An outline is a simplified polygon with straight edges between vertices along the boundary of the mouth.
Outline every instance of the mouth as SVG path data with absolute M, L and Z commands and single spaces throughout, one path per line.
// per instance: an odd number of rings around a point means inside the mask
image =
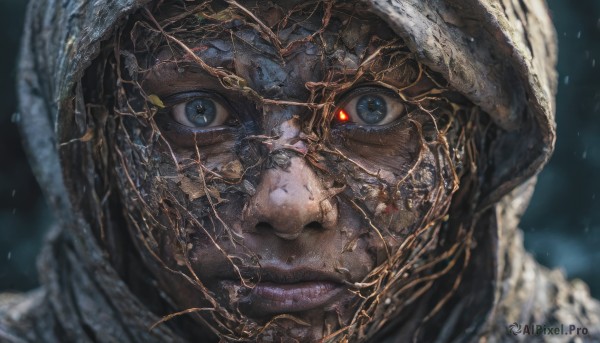
M 286 269 L 270 267 L 264 267 L 251 273 L 242 273 L 248 275 L 259 276 L 259 281 L 240 301 L 240 306 L 244 311 L 257 316 L 262 316 L 283 313 L 289 313 L 305 311 L 320 308 L 325 309 L 328 305 L 332 304 L 337 296 L 345 290 L 343 282 L 339 275 L 308 269 L 299 268 L 293 269 Z M 222 287 L 233 287 L 236 283 L 239 287 L 239 281 L 226 280 L 221 281 Z

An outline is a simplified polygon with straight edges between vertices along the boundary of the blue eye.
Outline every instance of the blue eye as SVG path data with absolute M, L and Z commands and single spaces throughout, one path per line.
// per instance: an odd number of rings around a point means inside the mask
M 203 97 L 197 97 L 185 102 L 180 103 L 172 107 L 171 114 L 174 120 L 182 125 L 194 128 L 209 128 L 224 125 L 230 117 L 228 107 L 224 106 L 222 103 L 210 96 Z
M 376 95 L 362 95 L 358 100 L 356 104 L 356 112 L 359 117 L 367 124 L 371 125 L 376 124 L 380 122 L 386 117 L 387 113 L 387 104 L 385 100 L 380 96 Z
M 210 125 L 215 119 L 217 115 L 217 111 L 216 106 L 214 101 L 209 99 L 204 98 L 202 99 L 197 99 L 187 102 L 185 106 L 185 113 L 186 117 L 194 126 L 199 127 L 206 127 Z
M 338 124 L 349 123 L 353 123 L 359 126 L 382 126 L 392 123 L 406 113 L 405 103 L 401 100 L 399 96 L 390 90 L 373 87 L 367 87 L 365 88 L 358 88 L 350 93 L 336 110 L 336 119 Z

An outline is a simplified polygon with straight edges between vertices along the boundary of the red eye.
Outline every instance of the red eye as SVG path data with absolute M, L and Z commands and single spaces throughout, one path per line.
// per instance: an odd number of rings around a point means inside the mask
M 337 119 L 341 122 L 345 122 L 349 121 L 350 118 L 347 112 L 343 109 L 339 109 L 337 113 Z

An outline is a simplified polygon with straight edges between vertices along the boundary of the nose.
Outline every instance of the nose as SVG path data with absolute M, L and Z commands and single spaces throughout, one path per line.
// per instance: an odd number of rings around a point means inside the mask
M 263 231 L 267 230 L 279 237 L 286 240 L 294 240 L 307 230 L 323 230 L 335 227 L 338 215 L 337 208 L 316 174 L 306 163 L 302 158 L 293 156 L 287 169 L 269 169 L 265 171 L 253 197 L 246 208 L 244 222 L 254 230 Z
M 264 171 L 256 188 L 256 192 L 247 205 L 243 213 L 243 220 L 246 230 L 267 231 L 285 240 L 294 240 L 307 230 L 323 230 L 335 227 L 338 216 L 337 207 L 332 199 L 332 195 L 326 188 L 315 172 L 303 157 L 295 156 L 290 158 L 289 163 L 285 168 L 271 168 Z M 276 150 L 288 144 L 296 139 L 299 130 L 292 120 L 280 126 L 281 136 L 270 148 Z

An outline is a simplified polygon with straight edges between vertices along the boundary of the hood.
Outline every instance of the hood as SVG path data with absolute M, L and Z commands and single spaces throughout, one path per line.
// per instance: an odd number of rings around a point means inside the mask
M 556 82 L 556 42 L 555 35 L 544 0 L 509 1 L 447 0 L 408 0 L 402 1 L 364 0 L 407 44 L 418 60 L 443 76 L 451 85 L 488 113 L 499 129 L 489 148 L 487 164 L 479 166 L 480 196 L 475 208 L 478 212 L 493 211 L 492 221 L 481 225 L 495 239 L 487 245 L 490 262 L 481 264 L 499 270 L 505 246 L 499 241 L 513 235 L 498 232 L 498 222 L 514 222 L 513 217 L 526 206 L 532 180 L 549 158 L 555 141 L 554 119 Z M 78 280 L 104 296 L 97 300 L 89 292 L 90 301 L 99 303 L 96 313 L 117 313 L 122 323 L 118 326 L 143 341 L 173 341 L 173 334 L 163 325 L 149 332 L 147 328 L 158 320 L 134 296 L 126 297 L 130 293 L 97 241 L 97 234 L 87 221 L 86 210 L 99 210 L 82 204 L 93 201 L 101 205 L 103 195 L 92 192 L 84 186 L 94 184 L 94 166 L 84 165 L 84 175 L 74 175 L 68 167 L 72 162 L 61 157 L 60 149 L 71 142 L 86 139 L 86 124 L 78 113 L 85 113 L 80 81 L 85 71 L 99 54 L 101 46 L 130 15 L 151 1 L 145 0 L 110 0 L 82 1 L 30 0 L 19 66 L 18 89 L 20 96 L 20 128 L 31 165 L 62 230 L 56 238 L 70 253 L 63 258 L 79 259 L 84 267 Z M 44 284 L 56 283 L 62 276 L 47 270 L 40 275 Z M 501 203 L 518 203 L 518 211 L 497 211 Z M 499 292 L 500 274 L 491 273 L 489 284 Z M 86 323 L 97 333 L 103 330 L 103 323 Z M 497 293 L 487 306 L 489 313 L 499 297 Z M 88 178 L 83 184 L 75 182 L 81 177 Z

